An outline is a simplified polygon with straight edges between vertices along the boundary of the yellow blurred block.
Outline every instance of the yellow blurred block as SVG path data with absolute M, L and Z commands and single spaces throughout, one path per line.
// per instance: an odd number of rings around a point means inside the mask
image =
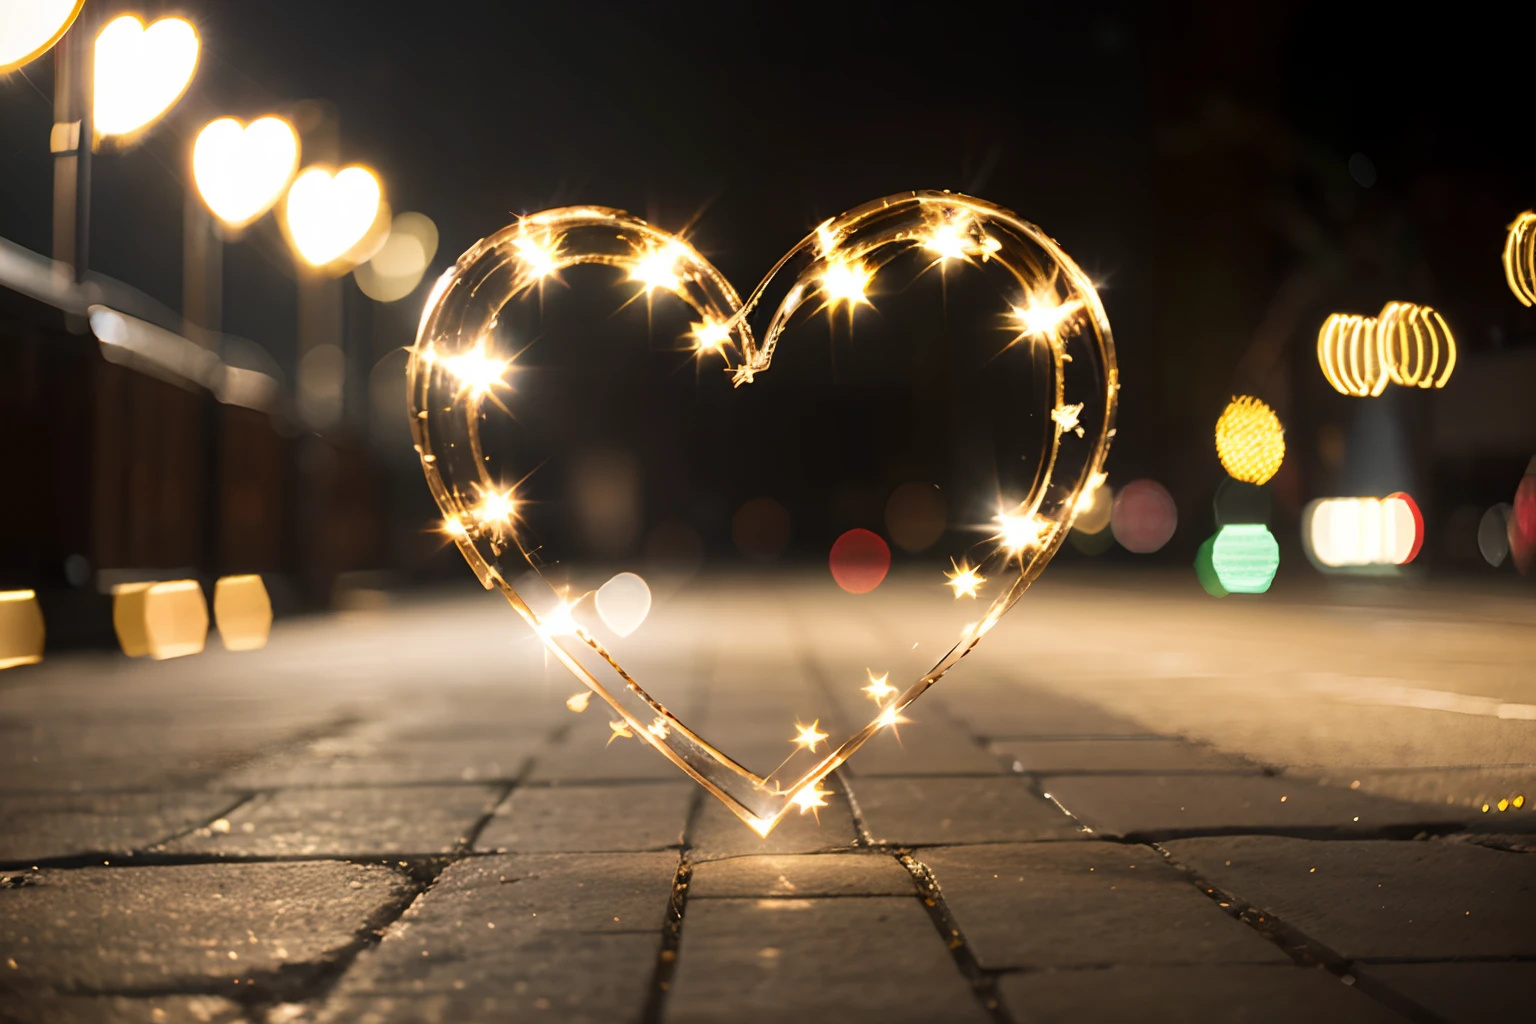
M 0 591 L 0 669 L 36 663 L 43 659 L 45 629 L 43 616 L 33 590 Z
M 259 575 L 224 576 L 216 581 L 214 593 L 214 611 L 216 625 L 224 647 L 232 651 L 258 650 L 267 644 L 273 618 L 269 595 Z
M 131 657 L 149 656 L 159 660 L 199 653 L 204 649 L 208 628 L 207 604 L 200 585 L 194 579 L 162 582 L 125 584 L 114 588 L 114 625 L 122 650 Z

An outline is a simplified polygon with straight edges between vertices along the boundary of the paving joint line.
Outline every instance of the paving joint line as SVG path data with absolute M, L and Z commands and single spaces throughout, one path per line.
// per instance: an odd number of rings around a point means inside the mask
M 661 932 L 654 970 L 639 1020 L 644 1024 L 660 1024 L 664 1020 L 665 1006 L 677 968 L 693 866 L 689 856 L 693 831 L 702 811 L 705 792 L 701 788 L 693 795 L 684 829 L 684 843 L 679 852 L 679 862 L 669 895 L 667 914 Z
M 973 994 L 981 1008 L 995 1024 L 1013 1024 L 1014 1019 L 1002 999 L 998 986 L 999 972 L 982 967 L 943 896 L 937 880 L 931 869 L 908 851 L 894 851 L 895 858 L 911 875 L 921 903 L 949 951 L 958 969 L 970 984 Z
M 1169 850 L 1157 843 L 1145 844 L 1158 853 L 1229 916 L 1246 925 L 1280 949 L 1299 966 L 1323 969 L 1387 1008 L 1418 1024 L 1451 1024 L 1447 1020 L 1409 997 L 1368 975 L 1362 977 L 1355 969 L 1360 960 L 1346 957 L 1272 914 L 1209 882 L 1196 871 L 1177 860 Z

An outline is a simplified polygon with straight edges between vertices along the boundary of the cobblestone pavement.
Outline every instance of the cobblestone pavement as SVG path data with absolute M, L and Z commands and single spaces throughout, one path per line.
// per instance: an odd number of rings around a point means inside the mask
M 628 739 L 613 743 L 600 707 L 572 715 L 563 700 L 576 689 L 491 594 L 400 599 L 384 610 L 281 622 L 266 651 L 147 663 L 106 655 L 63 656 L 0 676 L 0 1021 L 45 1022 L 904 1021 L 1482 1021 L 1528 1017 L 1536 995 L 1536 603 L 1528 593 L 1360 590 L 1213 602 L 1178 580 L 1058 575 L 1036 589 L 962 666 L 911 709 L 899 738 L 882 734 L 838 773 L 820 816 L 793 816 L 763 841 L 655 753 Z M 826 629 L 772 631 L 776 652 L 735 643 L 740 632 L 723 625 L 677 646 L 675 707 L 709 734 L 760 742 L 760 711 L 719 681 L 724 657 L 799 666 L 795 678 L 827 678 L 842 653 Z M 698 624 L 770 619 L 782 605 L 822 623 L 857 605 L 809 578 L 710 597 L 708 613 L 678 596 L 653 611 L 659 658 Z

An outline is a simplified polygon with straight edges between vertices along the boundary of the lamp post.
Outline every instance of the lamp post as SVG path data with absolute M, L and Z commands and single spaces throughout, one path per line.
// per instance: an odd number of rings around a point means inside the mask
M 88 265 L 92 145 L 93 132 L 92 109 L 95 7 L 87 4 L 55 50 L 55 80 L 54 121 L 50 135 L 50 149 L 54 157 L 54 189 L 52 254 L 56 264 L 72 266 L 72 281 L 83 282 Z

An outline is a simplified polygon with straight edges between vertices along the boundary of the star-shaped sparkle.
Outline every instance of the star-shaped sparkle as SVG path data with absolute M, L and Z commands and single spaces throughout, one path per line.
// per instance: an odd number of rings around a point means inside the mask
M 798 732 L 796 737 L 792 738 L 792 742 L 801 747 L 814 753 L 818 745 L 828 739 L 828 734 L 818 730 L 819 718 L 809 726 L 796 722 L 796 728 Z

